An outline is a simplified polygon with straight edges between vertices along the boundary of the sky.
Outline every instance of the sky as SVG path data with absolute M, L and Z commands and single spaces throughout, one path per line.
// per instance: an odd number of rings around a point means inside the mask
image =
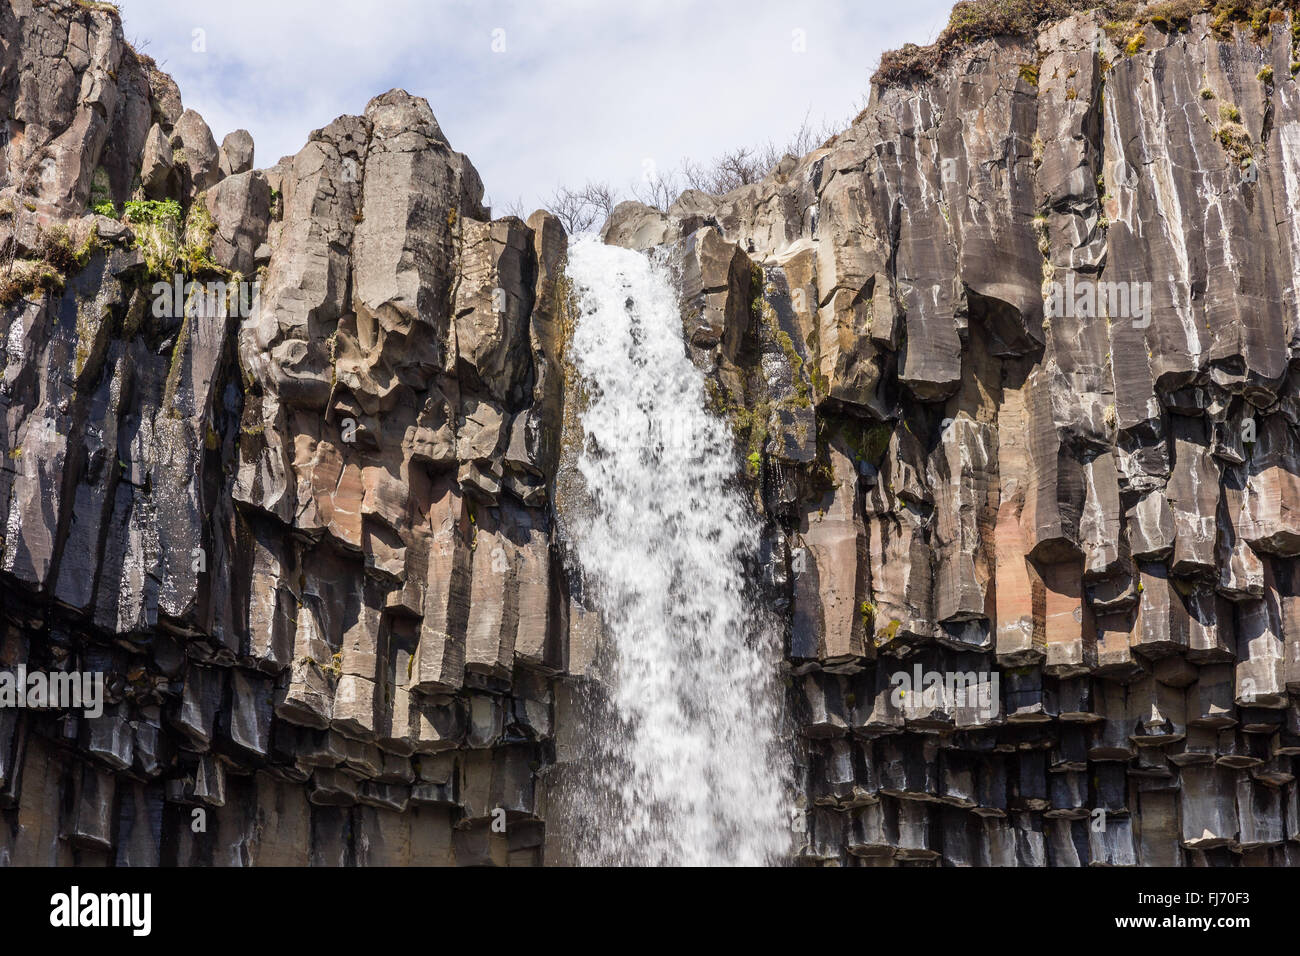
M 485 198 L 500 214 L 510 205 L 527 212 L 542 205 L 557 186 L 606 181 L 623 194 L 648 171 L 675 170 L 684 157 L 703 162 L 733 147 L 785 140 L 804 120 L 840 129 L 866 104 L 870 77 L 883 50 L 934 40 L 946 22 L 952 0 L 605 0 L 534 0 L 514 3 L 497 0 L 121 0 L 125 36 L 177 80 L 185 105 L 203 114 L 218 142 L 233 129 L 245 128 L 254 135 L 256 166 L 266 167 L 302 148 L 309 132 L 344 114 L 361 114 L 370 98 L 397 86 L 427 99 L 452 147 L 468 155 L 485 183 Z

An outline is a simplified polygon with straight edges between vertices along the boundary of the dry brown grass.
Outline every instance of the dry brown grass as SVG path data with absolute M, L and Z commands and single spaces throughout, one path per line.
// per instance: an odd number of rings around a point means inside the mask
M 1121 35 L 1134 54 L 1143 46 L 1135 38 L 1147 23 L 1165 31 L 1185 28 L 1195 14 L 1211 13 L 1211 26 L 1220 36 L 1227 36 L 1239 26 L 1248 26 L 1258 37 L 1266 34 L 1271 24 L 1285 20 L 1288 12 L 1300 12 L 1300 0 L 1168 0 L 1144 5 L 1136 0 L 963 0 L 954 6 L 948 24 L 934 43 L 923 47 L 912 43 L 883 55 L 871 82 L 885 87 L 919 81 L 930 77 L 956 53 L 982 40 L 1000 36 L 1013 37 L 1032 37 L 1041 25 L 1062 19 L 1076 13 L 1098 10 L 1107 21 L 1108 32 Z M 1300 23 L 1299 15 L 1292 24 Z
M 29 297 L 35 293 L 57 292 L 62 289 L 64 281 L 63 275 L 42 259 L 19 259 L 14 261 L 7 272 L 0 274 L 0 308 L 6 308 L 23 298 Z
M 1033 35 L 1041 24 L 1065 18 L 1074 13 L 1099 8 L 1111 18 L 1127 18 L 1137 9 L 1136 0 L 962 0 L 953 7 L 948 24 L 934 43 L 924 48 L 911 43 L 898 50 L 885 53 L 872 81 L 885 86 L 927 78 L 957 51 L 981 40 L 999 36 L 1025 37 Z

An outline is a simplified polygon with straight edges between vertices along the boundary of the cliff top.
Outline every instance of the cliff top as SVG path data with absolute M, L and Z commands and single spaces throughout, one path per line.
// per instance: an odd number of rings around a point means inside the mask
M 1034 35 L 1042 25 L 1080 13 L 1097 10 L 1106 18 L 1108 32 L 1133 36 L 1149 23 L 1161 29 L 1185 30 L 1193 16 L 1205 13 L 1213 15 L 1212 28 L 1226 35 L 1238 24 L 1248 25 L 1257 33 L 1265 31 L 1269 24 L 1285 18 L 1287 10 L 1300 10 L 1300 0 L 1160 0 L 1144 3 L 1137 0 L 964 0 L 955 4 L 948 23 L 936 41 L 926 46 L 906 44 L 900 49 L 884 53 L 871 82 L 882 88 L 928 78 L 956 53 L 974 43 L 998 36 L 1024 37 Z

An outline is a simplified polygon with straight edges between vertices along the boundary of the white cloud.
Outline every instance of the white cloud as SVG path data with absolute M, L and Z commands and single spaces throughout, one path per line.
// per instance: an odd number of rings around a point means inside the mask
M 300 149 L 310 131 L 345 113 L 360 113 L 370 97 L 396 86 L 427 98 L 452 145 L 471 156 L 497 209 L 518 197 L 531 210 L 558 184 L 604 179 L 621 188 L 640 176 L 645 158 L 669 169 L 686 156 L 704 160 L 731 147 L 786 137 L 810 110 L 812 120 L 846 120 L 863 104 L 881 50 L 932 39 L 946 20 L 951 0 L 915 0 L 904 7 L 876 2 L 760 0 L 662 0 L 644 3 L 538 0 L 530 3 L 394 0 L 382 3 L 329 0 L 226 0 L 220 4 L 153 0 L 122 0 L 125 32 L 177 79 L 185 104 L 203 113 L 218 140 L 234 128 L 248 128 L 255 138 L 258 166 Z M 194 52 L 195 30 L 202 30 L 205 52 Z

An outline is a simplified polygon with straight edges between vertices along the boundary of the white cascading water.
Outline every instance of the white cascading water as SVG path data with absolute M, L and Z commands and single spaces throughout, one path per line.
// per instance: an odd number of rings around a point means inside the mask
M 790 850 L 790 762 L 781 747 L 780 637 L 770 620 L 747 595 L 746 561 L 759 547 L 758 526 L 737 483 L 737 459 L 728 422 L 707 410 L 705 378 L 687 357 L 675 282 L 668 266 L 631 251 L 582 238 L 570 248 L 567 272 L 577 295 L 578 316 L 569 354 L 587 394 L 576 464 L 584 499 L 567 528 L 587 596 L 600 609 L 607 634 L 599 703 L 587 706 L 582 763 L 573 800 L 582 831 L 570 847 L 577 863 L 596 865 L 756 865 L 778 862 Z

